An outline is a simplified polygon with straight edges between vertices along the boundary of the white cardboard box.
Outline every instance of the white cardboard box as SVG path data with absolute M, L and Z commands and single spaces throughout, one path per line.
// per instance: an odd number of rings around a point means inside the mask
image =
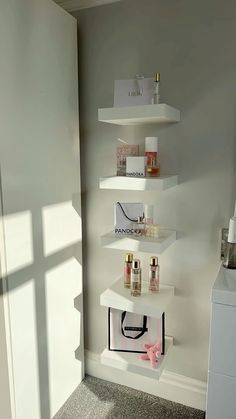
M 143 156 L 127 156 L 126 159 L 126 176 L 137 177 L 145 177 L 146 166 L 147 162 L 147 157 Z

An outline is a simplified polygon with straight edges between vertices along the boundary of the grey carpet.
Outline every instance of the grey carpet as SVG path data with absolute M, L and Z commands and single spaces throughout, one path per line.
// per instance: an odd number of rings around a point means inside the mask
M 134 390 L 128 387 L 115 384 L 89 376 L 87 376 L 74 392 L 58 413 L 54 417 L 54 419 L 125 419 L 123 418 L 135 419 L 203 419 L 205 416 L 204 412 L 176 403 L 139 391 Z

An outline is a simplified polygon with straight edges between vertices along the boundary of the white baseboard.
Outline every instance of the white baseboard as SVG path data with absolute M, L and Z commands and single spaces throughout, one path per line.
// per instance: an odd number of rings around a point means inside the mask
M 129 372 L 116 369 L 102 365 L 100 361 L 100 355 L 89 351 L 85 351 L 85 369 L 87 374 L 112 382 L 125 385 L 138 390 L 142 391 L 176 402 L 198 409 L 205 411 L 206 407 L 206 396 L 207 384 L 204 382 L 171 372 L 171 371 L 164 370 L 162 375 L 159 381 L 134 374 Z

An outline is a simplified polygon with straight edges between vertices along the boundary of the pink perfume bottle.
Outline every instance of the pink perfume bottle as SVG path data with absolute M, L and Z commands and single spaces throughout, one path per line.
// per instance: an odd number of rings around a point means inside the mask
M 130 288 L 131 280 L 131 271 L 132 267 L 133 255 L 132 253 L 127 253 L 126 256 L 124 266 L 124 287 L 126 288 Z
M 153 256 L 150 258 L 149 275 L 149 291 L 154 292 L 159 292 L 159 271 L 158 258 Z

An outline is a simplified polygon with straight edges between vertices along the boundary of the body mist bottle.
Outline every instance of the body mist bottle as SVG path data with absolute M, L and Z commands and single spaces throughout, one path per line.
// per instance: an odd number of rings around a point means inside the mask
M 233 217 L 230 220 L 229 225 L 229 229 L 228 238 L 226 243 L 224 259 L 223 265 L 225 268 L 232 269 L 236 269 L 236 202 L 235 204 L 235 209 Z
M 131 276 L 131 295 L 134 296 L 140 296 L 141 294 L 141 275 L 140 260 L 136 259 L 134 259 L 132 263 Z
M 131 280 L 131 271 L 132 267 L 133 255 L 132 253 L 127 253 L 126 255 L 124 267 L 124 287 L 126 288 L 130 288 Z
M 149 273 L 149 291 L 154 292 L 159 292 L 159 271 L 158 258 L 153 256 L 153 257 L 150 258 Z

